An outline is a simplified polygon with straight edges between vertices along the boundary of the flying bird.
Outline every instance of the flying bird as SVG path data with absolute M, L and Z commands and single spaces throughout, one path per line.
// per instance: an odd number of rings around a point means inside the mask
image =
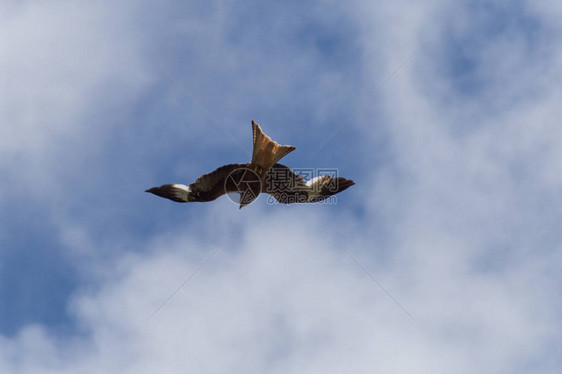
M 168 184 L 151 188 L 145 191 L 178 202 L 203 202 L 212 201 L 227 193 L 240 193 L 240 208 L 250 204 L 261 193 L 266 193 L 272 196 L 280 203 L 288 204 L 293 203 L 309 203 L 321 201 L 348 188 L 355 184 L 352 180 L 324 175 L 305 181 L 303 177 L 294 172 L 288 167 L 277 162 L 297 147 L 287 145 L 280 145 L 264 133 L 256 122 L 252 120 L 253 140 L 253 151 L 251 163 L 229 164 L 221 167 L 210 173 L 201 176 L 189 185 L 179 184 Z

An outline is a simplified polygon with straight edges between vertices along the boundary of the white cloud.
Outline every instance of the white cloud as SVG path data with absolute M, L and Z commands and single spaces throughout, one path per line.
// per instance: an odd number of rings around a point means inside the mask
M 69 162 L 67 151 L 71 149 L 83 155 L 97 151 L 99 134 L 113 130 L 107 127 L 116 125 L 109 114 L 112 108 L 121 106 L 121 111 L 126 111 L 131 99 L 146 84 L 148 76 L 144 70 L 140 52 L 140 29 L 125 15 L 133 9 L 106 2 L 83 4 L 50 1 L 52 2 L 26 2 L 9 7 L 0 27 L 0 52 L 3 58 L 0 74 L 0 101 L 4 104 L 0 117 L 0 154 L 2 158 L 0 165 L 4 173 L 13 183 L 28 184 L 37 187 L 24 189 L 26 198 L 44 198 L 45 191 L 61 190 L 56 179 L 70 172 L 57 165 L 62 164 L 68 168 Z
M 234 238 L 151 319 L 151 314 L 197 267 L 215 247 L 210 247 L 195 259 L 189 254 L 201 245 L 186 237 L 171 249 L 165 246 L 155 249 L 152 255 L 125 257 L 99 289 L 78 295 L 72 304 L 79 325 L 84 332 L 81 338 L 58 341 L 39 327 L 26 328 L 10 344 L 19 355 L 10 357 L 4 348 L 2 359 L 9 372 L 48 372 L 48 366 L 57 372 L 98 372 L 203 371 L 258 372 L 268 371 L 339 372 L 346 369 L 365 373 L 380 370 L 435 372 L 511 371 L 548 336 L 549 318 L 534 311 L 534 289 L 516 278 L 521 274 L 475 276 L 466 271 L 449 271 L 443 266 L 427 266 L 416 260 L 386 270 L 361 259 L 374 275 L 417 319 L 415 323 L 309 219 L 299 222 L 300 214 L 268 215 L 268 222 L 259 219 L 248 222 L 242 235 Z

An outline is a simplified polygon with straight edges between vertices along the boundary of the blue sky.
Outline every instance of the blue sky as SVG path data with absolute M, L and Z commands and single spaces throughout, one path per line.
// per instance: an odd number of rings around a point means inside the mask
M 0 147 L 0 285 L 0 373 L 261 372 L 522 372 L 560 372 L 562 332 L 560 224 L 562 207 L 561 53 L 560 22 L 562 7 L 555 2 L 446 1 L 403 1 L 391 2 L 210 2 L 97 1 L 79 5 L 60 1 L 3 2 L 0 6 Z M 187 183 L 221 165 L 250 160 L 238 142 L 251 149 L 251 120 L 256 120 L 273 140 L 298 147 L 282 161 L 292 167 L 334 167 L 357 184 L 337 197 L 337 205 L 268 205 L 264 196 L 240 211 L 226 196 L 210 204 L 178 204 L 144 193 L 146 188 L 167 183 Z

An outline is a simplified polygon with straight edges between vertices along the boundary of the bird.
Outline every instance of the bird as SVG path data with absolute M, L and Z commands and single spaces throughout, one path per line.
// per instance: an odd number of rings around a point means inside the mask
M 222 166 L 210 173 L 202 175 L 189 185 L 179 184 L 165 184 L 159 187 L 153 187 L 144 191 L 180 203 L 212 201 L 227 193 L 238 193 L 240 197 L 239 205 L 240 209 L 254 201 L 260 193 L 266 193 L 282 204 L 319 202 L 350 187 L 355 184 L 353 180 L 329 175 L 322 175 L 311 179 L 307 181 L 288 167 L 277 162 L 297 148 L 290 145 L 280 145 L 265 134 L 257 123 L 252 120 L 253 144 L 253 150 L 251 162 L 247 163 L 229 164 Z

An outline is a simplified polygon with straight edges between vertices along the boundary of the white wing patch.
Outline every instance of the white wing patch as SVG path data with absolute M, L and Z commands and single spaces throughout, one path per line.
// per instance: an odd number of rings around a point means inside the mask
M 322 175 L 317 177 L 316 177 L 306 182 L 306 186 L 309 187 L 308 194 L 308 201 L 315 201 L 315 200 L 319 195 L 323 185 L 327 183 L 332 179 L 331 176 L 327 175 Z
M 173 196 L 184 201 L 188 201 L 188 194 L 192 191 L 190 191 L 189 187 L 183 184 L 173 184 L 169 187 L 171 187 L 169 191 Z
M 323 175 L 310 179 L 312 180 L 307 181 L 306 184 L 307 186 L 312 188 L 321 186 L 325 183 L 323 182 L 326 178 L 330 178 L 331 177 L 327 175 Z

